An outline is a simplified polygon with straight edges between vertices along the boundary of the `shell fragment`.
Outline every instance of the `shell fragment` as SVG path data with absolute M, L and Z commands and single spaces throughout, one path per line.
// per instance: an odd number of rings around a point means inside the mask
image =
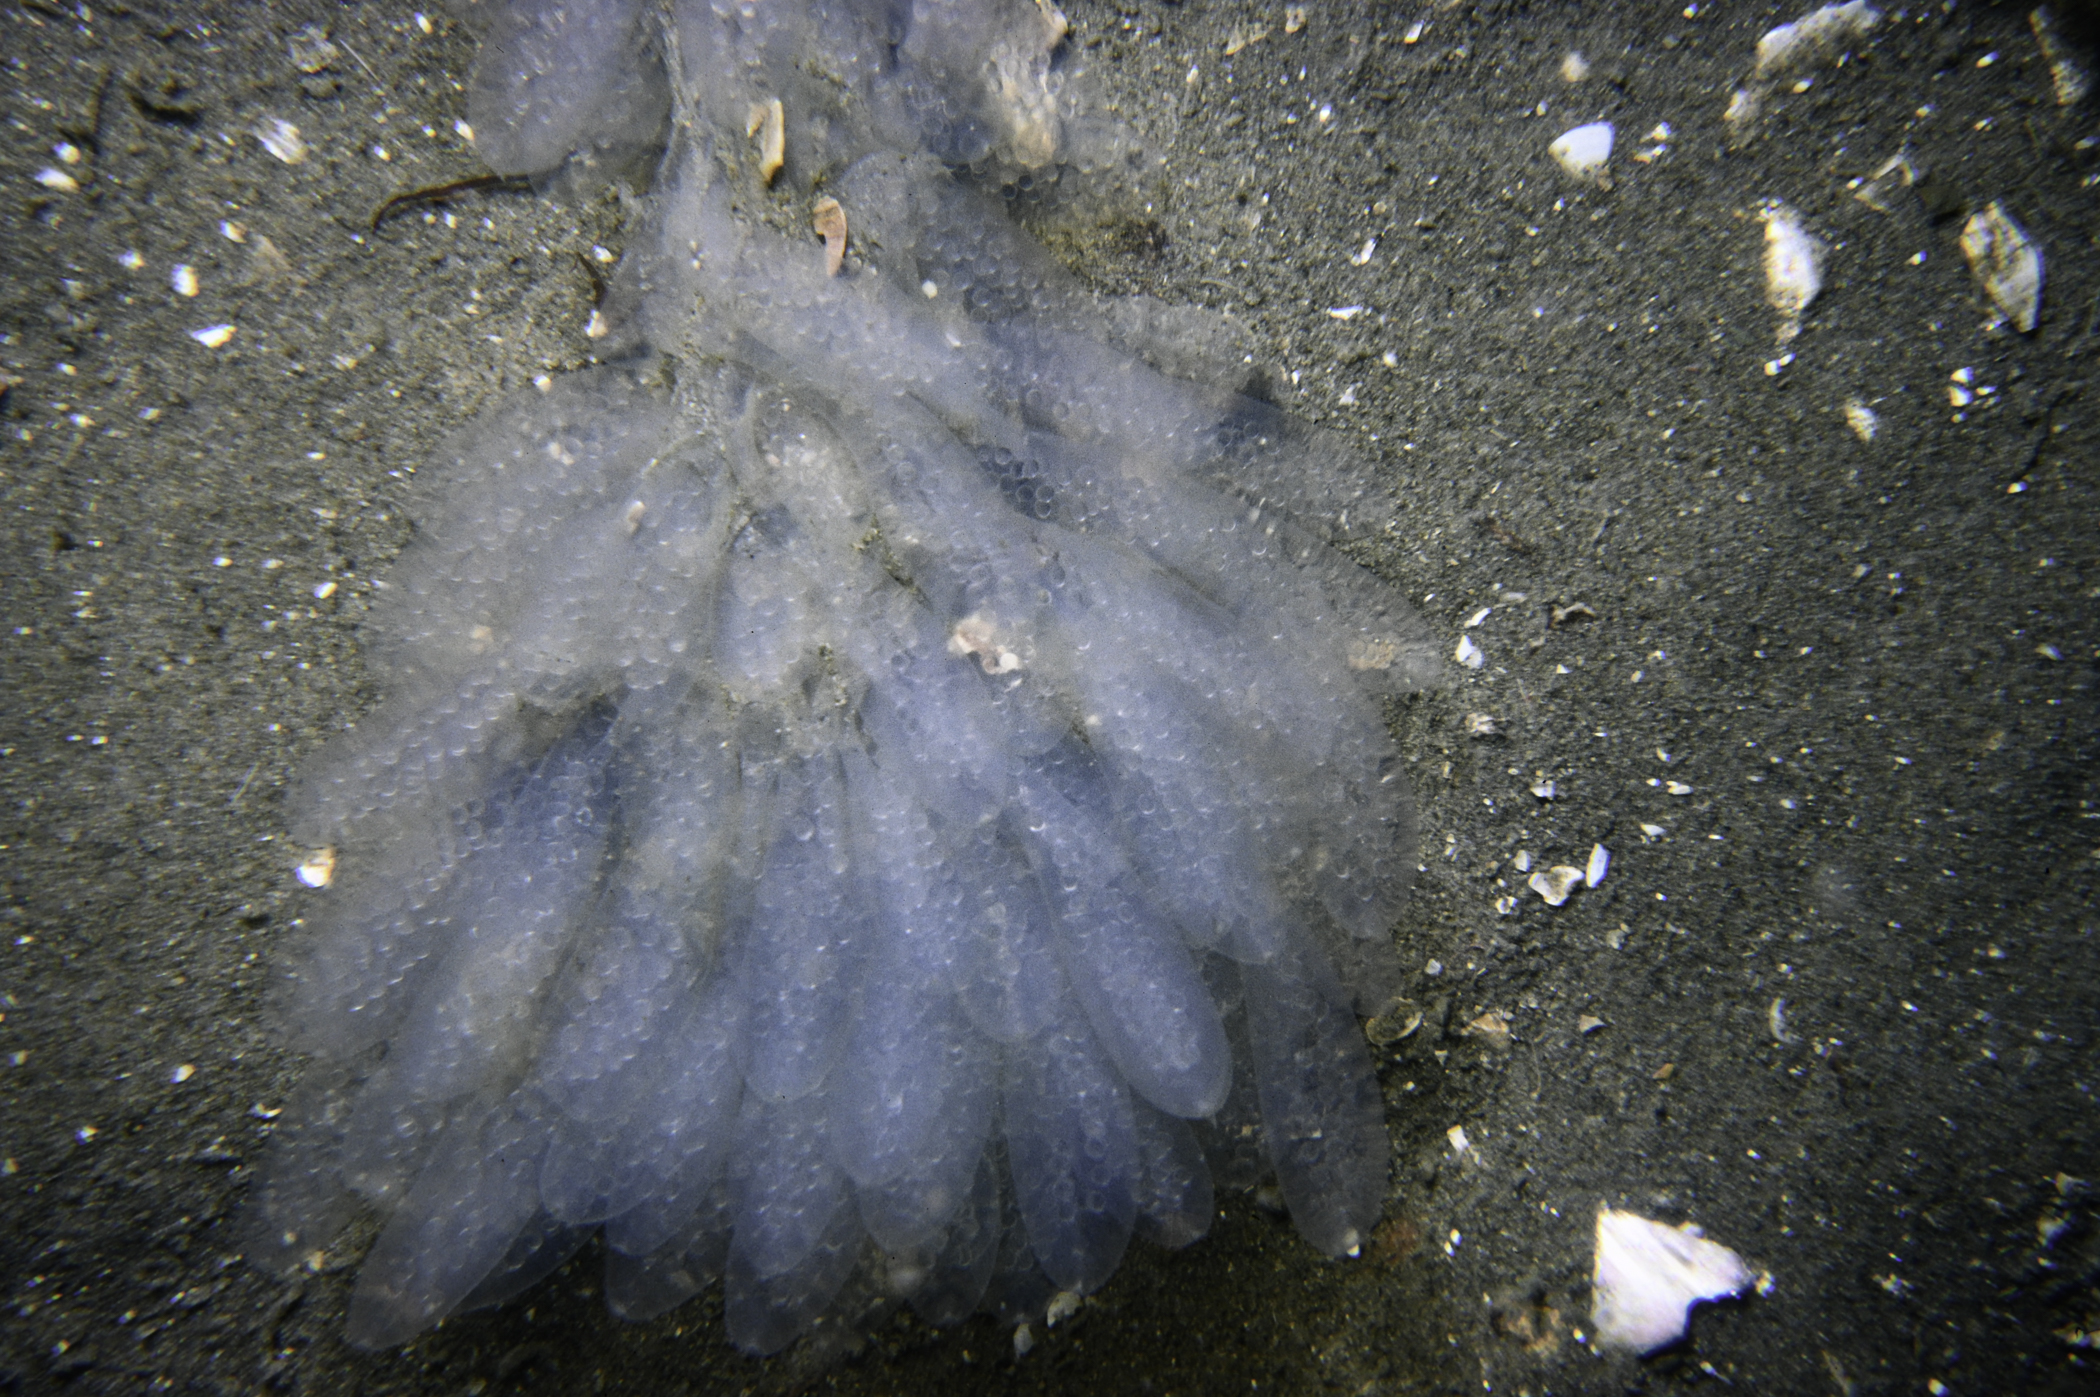
M 784 105 L 778 97 L 764 103 L 752 105 L 747 134 L 757 140 L 760 148 L 760 173 L 763 182 L 770 185 L 784 163 L 785 148 Z
M 1996 310 L 1993 324 L 2009 321 L 2021 334 L 2033 333 L 2038 322 L 2039 300 L 2043 283 L 2043 260 L 2040 247 L 1996 200 L 1969 218 L 1960 235 L 1960 247 L 1977 282 Z
M 1757 1279 L 1740 1256 L 1707 1238 L 1691 1223 L 1677 1229 L 1629 1212 L 1600 1208 L 1596 1225 L 1593 1282 L 1593 1316 L 1598 1344 L 1646 1354 L 1674 1342 L 1684 1334 L 1690 1307 L 1698 1302 L 1736 1296 Z
M 812 212 L 813 228 L 825 242 L 827 276 L 836 276 L 842 267 L 848 238 L 847 218 L 837 198 L 825 196 L 815 202 Z
M 1576 888 L 1583 883 L 1585 870 L 1564 865 L 1556 866 L 1533 873 L 1528 881 L 1528 886 L 1540 896 L 1548 905 L 1557 907 L 1563 905 Z
M 1595 122 L 1568 130 L 1549 144 L 1548 153 L 1568 174 L 1578 179 L 1609 187 L 1607 164 L 1613 147 L 1614 129 L 1609 122 Z
M 2076 106 L 2092 88 L 2090 76 L 2074 55 L 2073 48 L 2063 40 L 2052 12 L 2046 5 L 2030 11 L 2029 22 L 2043 56 L 2049 66 L 2056 100 L 2060 107 Z
M 1827 4 L 1789 23 L 1780 25 L 1766 32 L 1757 42 L 1755 77 L 1767 81 L 1790 69 L 1812 63 L 1832 61 L 1855 40 L 1864 37 L 1879 21 L 1881 14 L 1864 0 L 1852 0 L 1844 4 Z
M 1802 315 L 1821 290 L 1823 251 L 1820 241 L 1807 232 L 1798 214 L 1783 203 L 1771 202 L 1760 211 L 1765 227 L 1764 268 L 1768 303 L 1783 316 L 1775 339 L 1782 345 L 1799 336 Z

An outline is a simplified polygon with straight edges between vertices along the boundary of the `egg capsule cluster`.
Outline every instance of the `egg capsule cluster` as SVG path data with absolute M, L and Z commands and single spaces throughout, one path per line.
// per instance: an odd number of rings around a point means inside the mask
M 615 1312 L 647 1318 L 722 1279 L 731 1339 L 769 1353 L 822 1321 L 900 1299 L 942 1324 L 986 1307 L 1017 1319 L 1107 1281 L 1134 1232 L 1182 1245 L 1207 1230 L 1214 1182 L 1273 1172 L 1299 1232 L 1329 1254 L 1352 1252 L 1383 1208 L 1387 1150 L 1380 1100 L 1354 1011 L 1392 979 L 1389 933 L 1415 860 L 1411 803 L 1382 719 L 1383 696 L 1431 680 L 1436 648 L 1417 617 L 1329 541 L 1357 473 L 1336 443 L 1219 384 L 1166 372 L 1191 356 L 1173 313 L 1092 299 L 1012 223 L 1000 181 L 1052 159 L 1077 121 L 1053 60 L 1063 31 L 1034 4 L 756 7 L 679 3 L 666 33 L 639 6 L 518 3 L 486 41 L 475 90 L 501 96 L 499 151 L 536 167 L 584 149 L 595 111 L 632 131 L 638 83 L 600 50 L 659 56 L 675 138 L 622 275 L 643 328 L 634 358 L 525 392 L 457 437 L 365 637 L 387 698 L 306 774 L 301 835 L 337 858 L 286 988 L 295 1043 L 314 1060 L 256 1207 L 258 1256 L 287 1268 L 311 1260 L 361 1210 L 379 1223 L 350 1307 L 355 1342 L 397 1344 L 454 1311 L 515 1295 L 599 1233 Z M 815 161 L 862 245 L 834 274 L 821 247 L 750 212 L 777 173 L 753 168 L 744 113 L 777 98 L 786 112 L 786 181 Z M 871 98 L 807 133 L 806 60 L 817 52 Z

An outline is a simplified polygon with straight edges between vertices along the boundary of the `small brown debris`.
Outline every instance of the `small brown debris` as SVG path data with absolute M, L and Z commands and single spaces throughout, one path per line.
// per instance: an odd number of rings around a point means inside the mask
M 1307 20 L 1307 11 L 1304 5 L 1287 6 L 1284 28 L 1286 35 L 1295 34 L 1305 27 Z
M 1463 1033 L 1467 1036 L 1482 1038 L 1499 1047 L 1509 1046 L 1511 1036 L 1509 1018 L 1500 1010 L 1488 1010 L 1464 1026 Z
M 1400 656 L 1401 651 L 1397 642 L 1389 637 L 1355 637 L 1349 643 L 1345 661 L 1351 669 L 1360 671 L 1390 669 Z
M 1576 624 L 1597 619 L 1597 613 L 1586 604 L 1578 602 L 1564 607 L 1560 606 L 1553 607 L 1551 613 L 1551 624 L 1556 627 Z
M 482 191 L 515 191 L 528 189 L 532 186 L 529 177 L 488 174 L 467 178 L 401 192 L 390 197 L 376 208 L 371 219 L 371 227 L 375 232 L 383 221 L 399 210 L 417 203 L 444 201 L 454 194 Z
M 1549 1303 L 1543 1294 L 1518 1292 L 1493 1300 L 1490 1312 L 1491 1326 L 1500 1337 L 1519 1343 L 1531 1354 L 1544 1356 L 1558 1349 L 1562 1331 L 1561 1313 Z
M 1421 1231 L 1412 1218 L 1403 1214 L 1382 1223 L 1373 1230 L 1370 1257 L 1373 1262 L 1383 1267 L 1394 1266 L 1417 1250 L 1421 1241 Z
M 1593 1033 L 1608 1025 L 1605 1021 L 1593 1015 L 1585 1015 L 1579 1017 L 1577 1023 L 1578 1032 L 1585 1036 Z
M 237 284 L 244 286 L 271 286 L 292 277 L 294 270 L 292 263 L 268 236 L 259 236 L 252 247 L 246 268 Z
M 836 276 L 843 264 L 848 235 L 847 221 L 842 207 L 837 199 L 827 196 L 818 200 L 813 208 L 813 225 L 816 233 L 824 239 L 826 247 L 827 275 Z
M 1475 739 L 1491 738 L 1501 735 L 1499 720 L 1492 715 L 1480 712 L 1469 712 L 1464 719 L 1464 727 L 1468 736 Z
M 1668 1082 L 1675 1074 L 1675 1063 L 1665 1063 L 1652 1074 L 1653 1079 L 1659 1082 Z
M 1533 546 L 1508 526 L 1493 515 L 1483 517 L 1477 521 L 1477 527 L 1496 541 L 1515 552 L 1525 556 L 1534 552 Z

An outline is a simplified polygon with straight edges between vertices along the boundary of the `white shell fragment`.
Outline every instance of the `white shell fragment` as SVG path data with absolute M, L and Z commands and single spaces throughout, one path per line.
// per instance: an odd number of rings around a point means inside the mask
M 1606 167 L 1613 147 L 1614 129 L 1609 122 L 1596 122 L 1571 129 L 1558 137 L 1548 146 L 1548 153 L 1567 173 L 1579 179 L 1608 185 Z
M 2009 321 L 2021 334 L 2032 333 L 2038 324 L 2038 309 L 2043 280 L 2043 260 L 2039 245 L 2006 213 L 2001 203 L 1994 201 L 1970 216 L 1962 231 L 1959 244 L 1971 270 L 1996 310 L 1995 324 Z
M 171 269 L 171 286 L 176 293 L 182 296 L 192 298 L 200 293 L 200 285 L 193 268 L 186 264 L 178 264 Z
M 336 866 L 336 853 L 332 847 L 323 847 L 312 852 L 295 870 L 299 883 L 309 888 L 316 889 L 326 888 L 332 882 Z
M 1878 414 L 1857 396 L 1847 400 L 1843 408 L 1846 423 L 1851 430 L 1862 442 L 1871 443 L 1877 435 L 1879 423 Z
M 294 165 L 302 163 L 308 154 L 308 148 L 296 126 L 278 117 L 266 117 L 256 123 L 251 129 L 253 135 L 271 154 L 284 163 Z
M 1788 1030 L 1786 1024 L 1786 1000 L 1782 997 L 1774 999 L 1768 1009 L 1767 1024 L 1770 1035 L 1775 1043 L 1784 1044 L 1795 1040 Z
M 1477 643 L 1468 635 L 1462 635 L 1454 652 L 1454 659 L 1459 663 L 1471 669 L 1481 669 L 1485 662 L 1485 653 Z
M 1892 213 L 1896 207 L 1899 191 L 1915 187 L 1922 175 L 1906 149 L 1890 157 L 1869 177 L 1858 185 L 1854 192 L 1856 198 L 1882 214 Z
M 1564 865 L 1533 872 L 1527 885 L 1549 905 L 1557 907 L 1563 905 L 1578 885 L 1584 881 L 1584 870 Z
M 221 324 L 190 331 L 191 337 L 203 346 L 214 349 L 222 347 L 232 340 L 236 332 L 236 326 L 229 324 Z
M 293 35 L 286 46 L 295 67 L 304 74 L 317 74 L 325 71 L 340 57 L 341 49 L 330 41 L 326 28 L 316 24 L 308 24 Z
M 784 106 L 782 100 L 776 97 L 764 103 L 754 105 L 751 110 L 747 133 L 758 141 L 760 149 L 760 173 L 763 182 L 770 185 L 784 163 L 785 147 Z
M 1685 1333 L 1690 1306 L 1699 1302 L 1735 1296 L 1756 1279 L 1738 1254 L 1705 1238 L 1694 1224 L 1674 1228 L 1629 1212 L 1600 1208 L 1596 1225 L 1593 1282 L 1593 1318 L 1598 1344 L 1647 1354 L 1674 1342 Z
M 1609 850 L 1600 844 L 1595 844 L 1591 850 L 1583 876 L 1583 880 L 1586 886 L 1593 889 L 1601 885 L 1608 873 L 1611 860 Z
M 1381 1047 L 1388 1047 L 1409 1037 L 1419 1029 L 1424 1017 L 1421 1007 L 1413 1001 L 1402 997 L 1396 997 L 1387 1001 L 1378 1015 L 1366 1022 L 1365 1033 L 1370 1042 Z
M 1768 303 L 1783 317 L 1775 338 L 1782 345 L 1799 336 L 1801 315 L 1821 290 L 1823 245 L 1806 231 L 1798 214 L 1786 205 L 1775 201 L 1767 204 L 1759 211 L 1765 227 L 1764 268 Z
M 1763 111 L 1766 100 L 1790 72 L 1810 66 L 1841 61 L 1853 42 L 1865 36 L 1881 20 L 1880 12 L 1860 0 L 1849 3 L 1827 5 L 1766 32 L 1757 43 L 1752 79 L 1733 92 L 1723 118 L 1734 143 L 1746 138 Z M 1804 77 L 1794 84 L 1795 92 L 1805 90 L 1813 79 Z
M 2049 66 L 2056 100 L 2059 106 L 2069 107 L 2079 104 L 2091 89 L 2091 78 L 2057 30 L 2055 17 L 2047 6 L 2040 6 L 2030 12 L 2029 21 L 2043 56 Z
M 1966 408 L 1975 401 L 1974 372 L 1971 367 L 1963 366 L 1950 373 L 1947 391 L 1949 405 L 1957 409 Z
M 1861 0 L 1852 0 L 1848 3 L 1825 5 L 1790 23 L 1777 26 L 1761 37 L 1757 44 L 1755 77 L 1765 81 L 1798 66 L 1834 58 L 1853 41 L 1866 35 L 1880 20 L 1880 12 Z

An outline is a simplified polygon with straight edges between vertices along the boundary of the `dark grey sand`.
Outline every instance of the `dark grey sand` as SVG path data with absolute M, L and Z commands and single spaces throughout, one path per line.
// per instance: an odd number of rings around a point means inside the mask
M 1327 1263 L 1248 1197 L 1227 1197 L 1210 1239 L 1178 1255 L 1136 1247 L 1116 1278 L 1023 1356 L 988 1318 L 942 1334 L 898 1318 L 844 1359 L 806 1349 L 760 1364 L 727 1349 L 711 1296 L 638 1328 L 605 1316 L 591 1249 L 511 1308 L 457 1318 L 398 1353 L 355 1354 L 338 1338 L 355 1248 L 292 1289 L 240 1261 L 236 1215 L 298 1066 L 272 1045 L 266 971 L 305 907 L 282 801 L 290 773 L 379 690 L 357 647 L 369 586 L 412 534 L 407 482 L 448 429 L 531 377 L 591 361 L 592 246 L 620 249 L 622 205 L 495 190 L 371 221 L 390 193 L 479 173 L 454 125 L 473 40 L 450 14 L 370 5 L 8 2 L 0 13 L 7 121 L 0 143 L 0 625 L 0 1103 L 0 1390 L 104 1392 L 1600 1392 L 1709 1384 L 1769 1393 L 2086 1392 L 2100 1363 L 2100 1061 L 2093 1052 L 2100 915 L 2099 511 L 2094 106 L 2059 107 L 2023 7 L 1913 6 L 1796 94 L 1784 83 L 1735 149 L 1720 117 L 1760 35 L 1792 5 L 1311 5 L 1293 34 L 1283 4 L 1073 4 L 1077 40 L 1148 151 L 1136 193 L 1043 229 L 1080 276 L 1240 317 L 1275 400 L 1370 444 L 1403 508 L 1397 530 L 1362 558 L 1486 660 L 1391 714 L 1423 806 L 1425 872 L 1398 935 L 1423 1025 L 1384 1051 L 1394 1167 L 1387 1219 L 1361 1260 Z M 1700 1225 L 1772 1278 L 1768 1294 L 1699 1310 L 1688 1343 L 1645 1363 L 1588 1347 L 1590 1228 L 1600 1203 Z M 1992 332 L 1957 245 L 1961 208 L 1999 199 L 2045 248 L 2048 280 L 2036 333 Z M 1756 206 L 1784 198 L 1830 246 L 1826 285 L 1778 374 Z M 1619 127 L 1610 190 L 1575 185 L 1544 154 L 1560 130 L 1600 117 Z M 1607 881 L 1549 909 L 1510 862 L 1581 865 L 1597 842 L 1612 850 Z M 1906 144 L 1937 182 L 1878 213 L 1847 188 Z M 296 124 L 311 153 L 287 166 L 248 133 L 267 115 Z M 286 43 L 317 22 L 341 49 L 322 73 L 300 73 Z M 1949 374 L 1996 389 L 1957 416 Z M 1630 158 L 1662 121 L 1675 133 L 1651 164 Z M 1871 443 L 1847 426 L 1852 398 L 1879 415 Z M 196 269 L 194 299 L 170 291 L 175 263 Z M 2089 68 L 2091 33 L 2060 16 Z M 217 350 L 189 332 L 236 325 Z

